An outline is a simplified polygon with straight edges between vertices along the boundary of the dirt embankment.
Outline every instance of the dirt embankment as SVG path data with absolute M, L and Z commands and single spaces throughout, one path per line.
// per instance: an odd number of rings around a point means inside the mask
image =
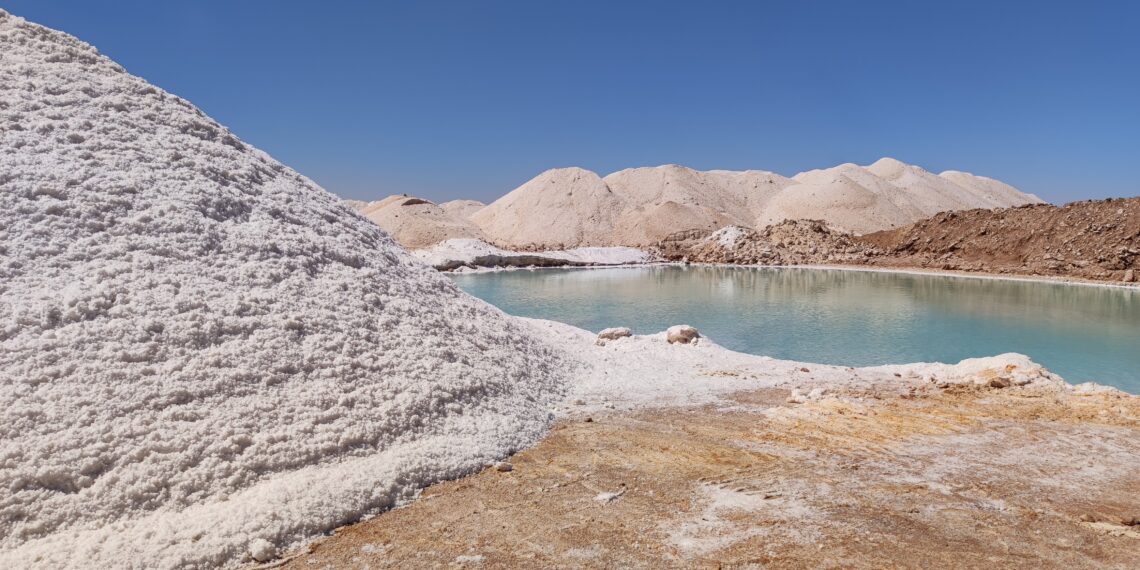
M 667 260 L 700 262 L 775 265 L 828 263 L 1062 277 L 1115 282 L 1140 282 L 1140 198 L 1076 202 L 1060 207 L 1042 204 L 995 210 L 983 209 L 942 213 L 902 228 L 857 236 L 833 230 L 817 221 L 786 221 L 758 231 L 740 228 L 721 230 L 710 235 L 678 234 L 660 243 L 655 251 Z
M 883 251 L 869 261 L 876 265 L 928 267 L 942 269 L 1072 277 L 1109 281 L 1136 281 L 1140 272 L 1140 198 L 1076 202 L 1060 207 L 1044 204 L 997 210 L 976 210 L 943 213 L 900 229 L 873 233 L 857 238 L 860 242 Z

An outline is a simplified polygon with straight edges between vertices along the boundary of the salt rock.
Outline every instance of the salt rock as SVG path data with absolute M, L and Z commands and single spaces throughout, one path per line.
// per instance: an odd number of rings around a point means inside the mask
M 626 327 L 615 327 L 613 328 L 607 328 L 601 331 L 598 335 L 598 340 L 616 340 L 620 338 L 633 336 L 630 329 Z
M 666 338 L 669 344 L 688 344 L 693 343 L 696 339 L 700 338 L 700 334 L 694 327 L 687 325 L 676 325 L 666 330 Z
M 249 550 L 250 555 L 256 562 L 265 562 L 273 559 L 276 555 L 276 549 L 274 545 L 267 540 L 262 538 L 258 538 L 251 542 Z

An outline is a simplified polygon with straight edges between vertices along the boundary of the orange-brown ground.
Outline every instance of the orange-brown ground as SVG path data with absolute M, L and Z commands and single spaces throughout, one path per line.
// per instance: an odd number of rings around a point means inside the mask
M 931 269 L 1006 275 L 1020 275 L 1104 282 L 1140 283 L 1140 198 L 1074 202 L 1060 207 L 1049 204 L 1037 204 L 1005 209 L 944 212 L 904 227 L 857 236 L 830 229 L 820 221 L 790 220 L 758 230 L 743 230 L 730 247 L 710 238 L 707 231 L 681 231 L 659 243 L 653 250 L 665 260 L 710 263 L 774 265 L 835 264 L 910 269 Z
M 720 404 L 693 408 L 672 408 L 567 419 L 556 425 L 544 442 L 511 458 L 512 472 L 489 469 L 464 479 L 433 485 L 413 504 L 344 529 L 277 565 L 289 568 L 766 568 L 833 567 L 837 568 L 940 567 L 971 568 L 1136 568 L 1140 545 L 1140 398 L 1114 393 L 1081 394 L 1052 387 L 909 387 L 900 385 L 842 392 L 802 404 L 786 404 L 787 391 L 773 389 L 741 393 Z
M 871 264 L 902 267 L 926 267 L 1011 274 L 1061 276 L 1109 281 L 1140 282 L 1140 198 L 1075 202 L 1060 207 L 1043 204 L 996 210 L 974 210 L 959 212 L 945 212 L 902 228 L 869 234 L 858 239 L 861 243 L 881 250 L 882 254 L 868 259 Z

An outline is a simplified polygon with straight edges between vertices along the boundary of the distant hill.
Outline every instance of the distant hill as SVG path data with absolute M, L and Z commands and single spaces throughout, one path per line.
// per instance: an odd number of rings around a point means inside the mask
M 860 234 L 900 227 L 944 211 L 999 208 L 1040 203 L 1040 199 L 994 179 L 956 171 L 935 174 L 887 157 L 867 166 L 844 164 L 829 169 L 808 171 L 790 178 L 766 171 L 699 171 L 676 165 L 627 169 L 603 177 L 582 168 L 550 169 L 488 205 L 470 201 L 449 202 L 441 211 L 454 219 L 446 222 L 433 211 L 421 221 L 425 228 L 466 226 L 468 222 L 488 241 L 502 247 L 517 249 L 556 249 L 586 246 L 651 246 L 678 232 L 695 231 L 711 232 L 729 225 L 760 228 L 786 220 L 812 219 L 822 221 L 833 229 Z M 408 247 L 422 247 L 420 239 L 443 233 L 431 230 L 418 237 L 415 243 L 396 237 Z

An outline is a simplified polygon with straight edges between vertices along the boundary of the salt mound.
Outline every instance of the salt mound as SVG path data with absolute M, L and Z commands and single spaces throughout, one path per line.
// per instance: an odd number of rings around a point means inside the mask
M 991 179 L 953 171 L 938 175 L 891 158 L 883 158 L 866 167 L 850 164 L 797 174 L 793 179 L 797 184 L 788 187 L 774 197 L 768 210 L 761 214 L 758 225 L 762 226 L 786 220 L 814 218 L 824 221 L 833 228 L 860 234 L 903 226 L 945 211 L 965 210 L 979 208 L 991 209 L 1042 202 L 1038 197 L 1020 192 L 1012 187 Z
M 439 205 L 444 211 L 453 216 L 460 219 L 469 219 L 473 214 L 486 206 L 485 204 L 476 200 L 462 199 L 439 203 Z
M 407 499 L 423 484 L 461 475 L 536 440 L 546 428 L 568 363 L 520 322 L 461 292 L 444 277 L 414 260 L 373 224 L 310 181 L 247 145 L 187 102 L 133 77 L 87 44 L 0 11 L 0 105 L 4 140 L 0 158 L 0 490 L 0 567 L 211 567 L 231 565 L 314 535 Z
M 710 232 L 729 225 L 760 228 L 787 220 L 807 219 L 822 220 L 837 230 L 864 233 L 905 225 L 942 211 L 1017 206 L 1041 200 L 995 180 L 950 170 L 938 175 L 887 157 L 865 167 L 852 164 L 805 172 L 789 178 L 765 171 L 699 171 L 676 165 L 629 169 L 610 174 L 599 181 L 594 173 L 580 169 L 549 171 L 471 216 L 489 240 L 503 247 L 571 247 L 581 244 L 641 247 L 656 244 L 679 233 Z M 589 188 L 585 192 L 573 189 L 567 179 Z M 588 241 L 573 241 L 581 236 L 588 236 Z
M 795 183 L 787 187 L 772 198 L 767 209 L 761 213 L 757 226 L 777 224 L 785 220 L 818 219 L 835 228 L 862 231 L 867 228 L 894 227 L 924 216 L 923 211 L 913 205 L 904 192 L 860 166 L 847 163 L 828 169 L 808 171 L 798 174 L 792 179 Z
M 440 206 L 429 201 L 404 195 L 395 195 L 376 202 L 370 203 L 358 209 L 361 213 L 381 227 L 399 243 L 408 248 L 424 248 L 449 239 L 484 239 L 482 232 L 468 220 L 453 215 Z
M 621 201 L 595 173 L 581 168 L 564 168 L 548 170 L 489 205 L 472 214 L 470 218 L 495 245 L 523 249 L 560 249 L 566 247 L 611 245 L 616 215 L 622 210 Z
M 618 244 L 644 246 L 657 243 L 669 235 L 682 231 L 698 229 L 712 231 L 727 225 L 752 225 L 755 217 L 753 210 L 763 206 L 770 195 L 787 184 L 787 179 L 773 173 L 760 171 L 731 172 L 727 171 L 702 172 L 676 165 L 668 165 L 660 167 L 627 169 L 606 176 L 604 181 L 629 207 L 620 217 L 612 239 Z

